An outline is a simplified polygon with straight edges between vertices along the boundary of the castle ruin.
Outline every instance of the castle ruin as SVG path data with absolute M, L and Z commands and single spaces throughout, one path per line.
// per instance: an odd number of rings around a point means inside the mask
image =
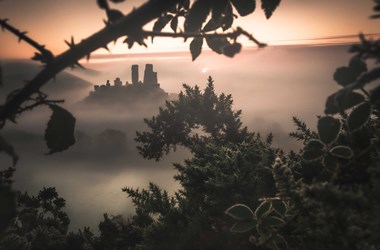
M 145 68 L 144 73 L 143 81 L 139 80 L 139 65 L 132 65 L 131 70 L 131 77 L 132 83 L 127 82 L 124 84 L 118 76 L 114 81 L 112 86 L 109 80 L 104 84 L 100 85 L 94 85 L 94 90 L 85 100 L 86 102 L 108 104 L 115 104 L 119 103 L 132 102 L 141 100 L 145 100 L 149 99 L 151 102 L 159 100 L 163 100 L 168 98 L 168 93 L 161 89 L 158 82 L 157 73 L 153 71 L 153 64 L 146 64 Z

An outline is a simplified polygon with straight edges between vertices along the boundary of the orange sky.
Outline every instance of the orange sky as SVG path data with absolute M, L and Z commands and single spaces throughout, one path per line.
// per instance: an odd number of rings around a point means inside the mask
M 373 0 L 322 0 L 318 1 L 312 0 L 282 0 L 279 8 L 270 20 L 266 20 L 262 11 L 258 7 L 254 14 L 236 21 L 234 26 L 240 26 L 253 34 L 258 40 L 274 44 L 295 44 L 333 42 L 348 42 L 354 39 L 302 40 L 335 36 L 355 35 L 360 32 L 367 33 L 379 33 L 378 22 L 367 18 L 372 14 Z M 72 34 L 76 41 L 80 41 L 103 27 L 104 12 L 97 7 L 95 0 L 67 0 L 63 1 L 55 0 L 0 0 L 0 18 L 9 18 L 11 24 L 22 30 L 28 31 L 29 35 L 57 54 L 67 49 L 64 39 L 69 40 Z M 155 40 L 153 45 L 148 43 L 148 49 L 136 46 L 131 50 L 121 43 L 121 38 L 115 46 L 110 46 L 112 53 L 134 53 L 180 51 L 188 49 L 188 44 L 184 44 L 182 39 L 161 38 Z M 0 58 L 30 58 L 35 50 L 24 43 L 17 44 L 17 39 L 8 32 L 0 32 Z M 127 13 L 135 6 L 141 5 L 144 1 L 140 0 L 129 0 L 124 3 L 114 6 Z M 104 49 L 95 53 L 108 53 Z M 243 38 L 246 47 L 251 43 L 246 43 Z M 147 28 L 152 27 L 148 24 Z

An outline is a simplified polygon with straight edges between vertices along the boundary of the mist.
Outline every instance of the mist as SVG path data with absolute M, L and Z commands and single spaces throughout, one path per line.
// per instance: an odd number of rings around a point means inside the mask
M 140 78 L 145 64 L 151 63 L 158 74 L 158 80 L 162 89 L 169 93 L 179 93 L 184 83 L 192 86 L 197 85 L 202 89 L 206 86 L 208 75 L 214 79 L 216 93 L 232 94 L 235 109 L 241 109 L 243 123 L 252 131 L 257 131 L 264 134 L 274 133 L 274 144 L 288 150 L 297 149 L 301 146 L 288 138 L 288 133 L 293 131 L 292 116 L 296 116 L 305 121 L 311 128 L 315 128 L 317 115 L 322 114 L 326 97 L 339 88 L 332 79 L 335 69 L 346 64 L 349 57 L 347 46 L 324 46 L 322 47 L 271 47 L 263 49 L 246 49 L 232 59 L 222 56 L 205 52 L 193 63 L 189 53 L 164 53 L 156 55 L 132 55 L 95 57 L 88 62 L 82 62 L 87 70 L 77 69 L 65 71 L 59 75 L 43 89 L 50 99 L 65 99 L 64 107 L 72 112 L 76 118 L 77 143 L 66 151 L 52 155 L 45 155 L 48 151 L 44 143 L 43 134 L 50 115 L 49 109 L 45 107 L 36 109 L 21 116 L 16 125 L 8 123 L 2 134 L 13 145 L 20 157 L 15 176 L 15 188 L 23 191 L 27 190 L 35 195 L 43 187 L 54 186 L 62 197 L 66 199 L 67 211 L 71 221 L 70 229 L 74 230 L 86 226 L 96 229 L 103 213 L 127 215 L 133 213 L 132 203 L 121 190 L 124 186 L 145 188 L 152 181 L 172 193 L 180 187 L 173 179 L 175 172 L 172 166 L 172 162 L 180 162 L 191 156 L 189 152 L 181 148 L 176 152 L 168 155 L 158 162 L 144 159 L 138 154 L 134 140 L 136 131 L 147 129 L 142 118 L 149 118 L 158 113 L 159 104 L 141 105 L 137 108 L 126 105 L 108 106 L 83 104 L 83 100 L 93 89 L 93 85 L 104 84 L 108 79 L 112 83 L 117 76 L 124 82 L 131 81 L 131 64 L 140 65 Z M 20 61 L 3 61 L 3 80 L 4 86 L 0 88 L 2 102 L 9 91 L 22 85 L 22 81 L 30 79 L 41 68 L 37 65 Z M 106 145 L 99 139 L 106 130 L 118 131 L 123 134 L 124 141 L 120 142 L 112 141 Z M 10 159 L 1 153 L 0 164 L 4 167 L 11 164 Z M 141 103 L 149 103 L 149 100 L 141 100 Z

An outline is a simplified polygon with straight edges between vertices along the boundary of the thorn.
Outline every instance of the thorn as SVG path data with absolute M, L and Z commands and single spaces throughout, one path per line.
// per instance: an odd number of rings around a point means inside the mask
M 73 36 L 71 36 L 71 44 L 74 45 L 75 45 Z
M 103 45 L 105 46 L 103 46 L 101 47 L 105 49 L 109 52 L 110 52 L 109 47 L 108 49 L 107 45 Z
M 78 62 L 77 62 L 74 64 L 81 68 L 85 70 L 86 68 Z
M 66 43 L 71 49 L 71 47 L 70 43 L 66 40 L 63 41 Z
M 24 37 L 27 33 L 26 31 L 24 32 L 20 32 L 20 33 L 19 37 L 18 42 L 21 42 Z
M 90 53 L 86 55 L 86 60 L 89 61 L 91 54 Z

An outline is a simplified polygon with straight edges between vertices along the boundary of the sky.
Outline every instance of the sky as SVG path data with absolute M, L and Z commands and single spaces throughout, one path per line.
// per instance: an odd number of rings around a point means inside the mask
M 344 42 L 356 41 L 356 36 L 359 32 L 368 33 L 378 33 L 375 22 L 368 19 L 372 12 L 373 0 L 322 0 L 318 1 L 310 0 L 297 1 L 293 0 L 283 0 L 279 7 L 270 20 L 266 20 L 263 11 L 257 7 L 255 14 L 240 18 L 235 22 L 234 27 L 240 26 L 251 33 L 259 40 L 273 45 L 280 44 L 298 44 Z M 105 13 L 97 7 L 95 0 L 67 0 L 63 1 L 53 0 L 0 0 L 0 18 L 8 18 L 11 24 L 23 31 L 27 31 L 30 36 L 45 46 L 55 54 L 61 53 L 68 48 L 63 40 L 69 40 L 72 35 L 77 42 L 89 36 L 104 27 L 103 19 L 105 18 Z M 130 50 L 119 40 L 116 44 L 110 46 L 112 54 L 135 53 L 150 53 L 180 51 L 187 50 L 188 46 L 182 39 L 159 38 L 155 40 L 153 45 L 148 42 L 148 48 L 136 46 Z M 25 43 L 17 44 L 17 38 L 8 32 L 2 33 L 0 35 L 0 58 L 30 58 L 35 51 Z M 139 7 L 144 1 L 140 0 L 128 0 L 123 3 L 113 6 L 128 14 L 133 7 Z M 322 38 L 348 36 L 354 36 L 343 39 L 331 39 L 327 40 Z M 95 54 L 107 54 L 107 50 L 101 49 Z M 245 46 L 254 46 L 253 44 L 243 39 Z M 152 22 L 145 28 L 149 30 L 152 26 Z

